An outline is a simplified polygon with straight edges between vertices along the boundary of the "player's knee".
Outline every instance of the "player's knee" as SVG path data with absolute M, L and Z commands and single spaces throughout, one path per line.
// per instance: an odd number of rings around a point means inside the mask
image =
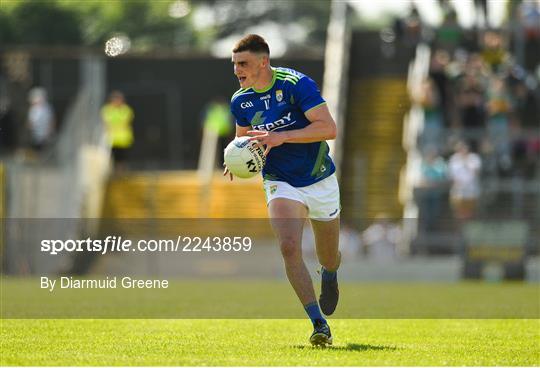
M 301 257 L 301 247 L 300 240 L 292 237 L 288 237 L 290 238 L 285 238 L 281 239 L 280 244 L 280 248 L 283 258 L 288 259 L 292 258 Z

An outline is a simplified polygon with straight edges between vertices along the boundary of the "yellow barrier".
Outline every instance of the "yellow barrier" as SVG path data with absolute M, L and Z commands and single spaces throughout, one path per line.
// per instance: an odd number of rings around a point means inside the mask
M 181 172 L 137 173 L 124 175 L 120 177 L 112 178 L 108 185 L 104 208 L 103 217 L 108 218 L 267 218 L 267 211 L 261 177 L 251 179 L 236 179 L 231 183 L 219 173 L 214 176 L 210 186 L 206 188 L 199 179 L 195 171 L 183 171 Z
M 241 221 L 216 221 L 211 223 L 214 227 L 227 226 L 227 228 L 219 229 L 215 228 L 211 230 L 217 234 L 237 230 L 238 234 L 248 230 L 258 235 L 271 236 L 272 234 L 268 221 L 249 221 L 250 229 L 244 229 L 242 219 L 267 219 L 267 208 L 262 184 L 262 180 L 259 176 L 251 179 L 235 179 L 232 183 L 220 173 L 215 173 L 209 186 L 205 186 L 195 171 L 181 171 L 175 172 L 133 173 L 111 178 L 108 185 L 103 208 L 103 218 L 110 219 L 238 219 Z M 208 222 L 200 221 L 201 232 L 207 231 Z M 185 222 L 191 226 L 200 227 L 194 222 Z M 144 229 L 129 229 L 129 233 L 140 230 L 144 232 Z M 170 225 L 169 221 L 161 221 L 163 226 Z

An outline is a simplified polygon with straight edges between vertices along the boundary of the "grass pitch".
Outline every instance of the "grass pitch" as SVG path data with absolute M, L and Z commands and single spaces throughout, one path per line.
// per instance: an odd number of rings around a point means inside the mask
M 329 320 L 334 338 L 334 346 L 326 349 L 311 347 L 308 341 L 312 328 L 287 281 L 206 280 L 174 281 L 169 289 L 148 292 L 123 290 L 65 290 L 52 293 L 46 290 L 40 290 L 36 279 L 16 279 L 3 278 L 1 282 L 0 365 L 33 365 L 78 366 L 83 365 L 162 366 L 171 365 L 208 366 L 352 366 L 372 365 L 488 366 L 501 365 L 540 366 L 540 302 L 538 284 L 514 283 L 493 284 L 479 283 L 428 284 L 408 283 L 341 283 L 342 298 L 334 319 Z
M 334 336 L 334 346 L 326 349 L 311 347 L 307 341 L 312 328 L 307 320 L 52 320 L 24 320 L 6 319 L 1 321 L 1 365 L 146 365 L 222 365 L 255 365 L 349 366 L 354 365 L 429 365 L 433 366 L 458 365 L 507 365 L 538 366 L 540 362 L 540 320 L 334 320 L 330 321 Z
M 40 288 L 39 278 L 3 278 L 0 282 L 2 296 L 0 302 L 1 317 L 7 319 L 89 319 L 304 319 L 305 314 L 292 288 L 286 280 L 211 279 L 207 280 L 171 280 L 169 289 L 58 289 L 53 292 Z M 538 284 L 513 282 L 501 283 L 467 282 L 456 283 L 380 282 L 340 282 L 340 304 L 333 318 L 339 319 L 538 319 L 540 315 L 540 289 Z

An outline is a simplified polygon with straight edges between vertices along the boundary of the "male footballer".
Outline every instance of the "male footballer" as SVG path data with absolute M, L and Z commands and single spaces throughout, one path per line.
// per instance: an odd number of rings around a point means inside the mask
M 269 47 L 263 38 L 257 35 L 249 35 L 239 40 L 232 51 L 232 63 L 241 88 L 231 98 L 231 111 L 236 121 L 236 136 L 248 136 L 265 146 L 266 163 L 262 171 L 267 204 L 272 227 L 278 239 L 288 278 L 314 326 L 310 341 L 314 346 L 332 344 L 332 335 L 326 320 L 320 312 L 330 316 L 337 306 L 339 294 L 337 279 L 337 270 L 340 264 L 339 241 L 339 218 L 340 208 L 339 189 L 335 173 L 335 166 L 329 155 L 327 140 L 336 138 L 336 125 L 316 84 L 311 78 L 292 69 L 270 66 Z M 301 244 L 304 221 L 309 217 L 315 236 L 317 257 L 322 267 L 322 284 L 320 298 L 317 302 L 311 278 L 302 258 Z M 224 176 L 229 172 L 225 167 Z

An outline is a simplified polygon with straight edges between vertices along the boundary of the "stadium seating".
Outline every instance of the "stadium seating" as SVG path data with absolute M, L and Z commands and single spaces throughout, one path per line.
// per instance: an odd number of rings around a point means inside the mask
M 347 155 L 351 158 L 358 156 L 366 158 L 363 168 L 359 171 L 354 167 L 356 159 L 345 160 L 342 178 L 342 201 L 346 214 L 355 218 L 373 219 L 378 214 L 383 212 L 394 218 L 400 218 L 402 214 L 402 207 L 398 200 L 399 176 L 400 171 L 405 161 L 405 155 L 401 143 L 403 117 L 409 106 L 405 79 L 394 77 L 380 77 L 382 78 L 360 80 L 351 86 L 348 119 L 348 128 L 346 138 Z M 363 198 L 366 202 L 359 205 L 348 206 L 354 198 Z M 359 186 L 359 180 L 365 184 Z

